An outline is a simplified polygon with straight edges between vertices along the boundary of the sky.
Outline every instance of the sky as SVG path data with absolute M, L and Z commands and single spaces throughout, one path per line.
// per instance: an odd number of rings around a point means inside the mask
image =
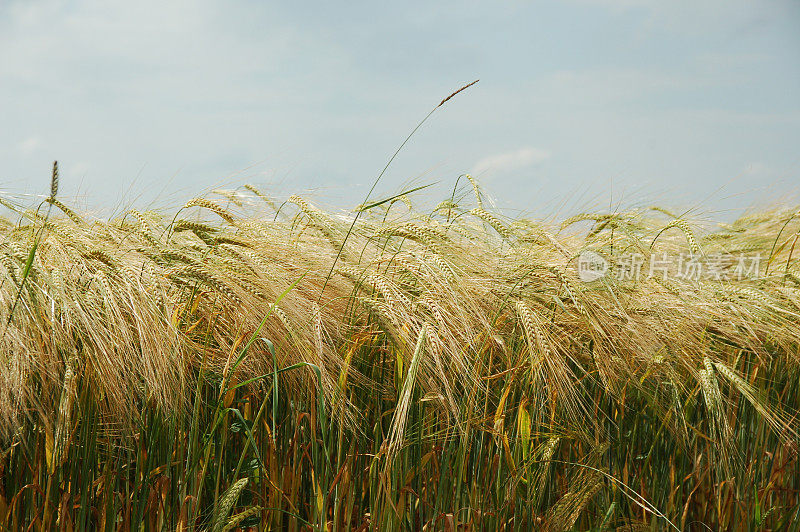
M 398 155 L 371 197 L 378 198 L 415 186 L 435 183 L 426 193 L 444 195 L 461 173 L 472 173 L 495 202 L 494 209 L 510 215 L 552 210 L 569 203 L 644 202 L 725 210 L 797 198 L 800 191 L 800 2 L 727 0 L 650 2 L 642 0 L 497 1 L 487 2 L 298 2 L 216 1 L 0 0 L 0 195 L 32 201 L 48 193 L 51 160 L 60 160 L 62 197 L 83 208 L 102 210 L 128 205 L 172 205 L 211 190 L 251 183 L 276 196 L 301 193 L 331 207 L 357 206 L 391 155 L 412 129 L 443 97 L 474 78 L 481 81 L 437 110 Z

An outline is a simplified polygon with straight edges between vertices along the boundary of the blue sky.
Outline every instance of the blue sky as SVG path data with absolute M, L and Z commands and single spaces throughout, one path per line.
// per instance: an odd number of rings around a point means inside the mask
M 467 2 L 339 3 L 220 1 L 5 1 L 0 8 L 0 192 L 14 195 L 46 193 L 50 160 L 61 161 L 63 194 L 84 207 L 100 209 L 129 202 L 170 204 L 218 186 L 232 187 L 251 181 L 276 194 L 306 193 L 331 206 L 358 205 L 374 177 L 403 138 L 440 99 L 464 83 L 480 77 L 481 82 L 439 109 L 399 156 L 380 185 L 377 196 L 393 193 L 408 185 L 438 182 L 444 189 L 465 171 L 477 176 L 504 212 L 551 210 L 564 202 L 641 201 L 725 209 L 797 197 L 800 186 L 800 2 L 585 0 L 557 2 Z

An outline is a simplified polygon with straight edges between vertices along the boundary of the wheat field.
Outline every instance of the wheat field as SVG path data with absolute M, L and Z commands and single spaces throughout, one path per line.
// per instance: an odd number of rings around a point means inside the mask
M 281 202 L 250 185 L 192 200 L 180 209 L 125 213 L 101 220 L 58 201 L 56 178 L 49 198 L 38 207 L 2 200 L 8 213 L 0 222 L 0 530 L 447 530 L 800 530 L 800 462 L 798 456 L 800 378 L 800 210 L 786 206 L 750 213 L 731 223 L 710 223 L 658 207 L 582 213 L 562 221 L 506 218 L 486 207 L 480 185 L 465 178 L 433 209 L 416 208 L 418 192 L 360 206 L 358 214 L 326 212 L 298 195 Z M 602 270 L 581 270 L 587 252 Z

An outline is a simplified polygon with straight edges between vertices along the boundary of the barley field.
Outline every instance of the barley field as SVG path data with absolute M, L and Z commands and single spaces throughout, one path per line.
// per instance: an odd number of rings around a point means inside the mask
M 563 220 L 509 219 L 490 208 L 478 183 L 464 176 L 436 208 L 416 207 L 430 202 L 427 189 L 363 205 L 351 212 L 326 212 L 308 198 L 275 199 L 250 185 L 192 200 L 179 209 L 123 213 L 101 220 L 57 200 L 57 178 L 46 202 L 31 206 L 5 200 L 0 227 L 0 530 L 134 531 L 329 530 L 800 530 L 800 421 L 800 210 L 786 206 L 750 213 L 730 223 L 713 223 L 657 206 L 620 211 L 584 212 Z

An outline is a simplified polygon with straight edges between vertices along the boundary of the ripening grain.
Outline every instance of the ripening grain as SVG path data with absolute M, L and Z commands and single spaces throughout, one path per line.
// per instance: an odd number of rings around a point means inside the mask
M 510 220 L 487 210 L 473 181 L 477 200 L 446 198 L 433 213 L 416 211 L 408 198 L 374 205 L 358 218 L 323 211 L 297 195 L 283 205 L 250 186 L 191 201 L 177 212 L 130 212 L 111 220 L 96 220 L 56 200 L 57 184 L 47 202 L 56 208 L 48 219 L 16 205 L 0 227 L 0 528 L 90 530 L 350 530 L 481 530 L 671 528 L 785 529 L 800 519 L 797 409 L 800 404 L 800 251 L 794 251 L 800 228 L 798 210 L 776 209 L 712 227 L 655 208 L 609 213 L 580 213 L 560 224 L 528 219 Z M 579 268 L 586 249 L 605 261 L 604 274 L 588 283 Z M 661 271 L 663 255 L 682 261 L 682 277 Z

